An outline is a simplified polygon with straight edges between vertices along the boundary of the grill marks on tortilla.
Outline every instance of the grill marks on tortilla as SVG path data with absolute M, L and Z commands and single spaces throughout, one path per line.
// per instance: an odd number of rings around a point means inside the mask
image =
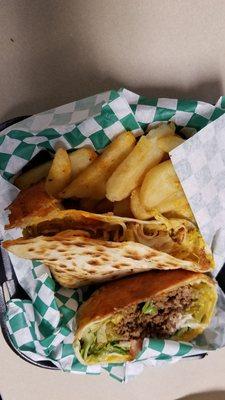
M 5 246 L 8 250 L 21 257 L 31 259 L 40 259 L 48 266 L 55 277 L 60 284 L 67 287 L 78 287 L 85 284 L 101 282 L 114 278 L 145 271 L 152 269 L 175 269 L 180 268 L 191 269 L 191 262 L 176 259 L 164 253 L 159 252 L 139 243 L 129 242 L 116 243 L 74 235 L 74 231 L 63 231 L 54 236 L 48 237 L 43 236 L 33 239 L 21 239 L 5 242 Z

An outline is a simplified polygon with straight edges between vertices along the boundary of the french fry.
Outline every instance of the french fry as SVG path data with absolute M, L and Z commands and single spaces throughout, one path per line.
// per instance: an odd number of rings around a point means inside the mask
M 130 197 L 130 207 L 133 214 L 137 219 L 146 220 L 147 220 L 155 215 L 150 211 L 146 210 L 143 206 L 140 201 L 140 185 L 139 187 L 133 190 Z
M 157 144 L 159 148 L 167 153 L 168 153 L 173 149 L 175 148 L 184 142 L 184 139 L 177 135 L 166 135 L 168 136 L 161 137 L 157 140 Z
M 147 171 L 154 166 L 159 163 L 164 155 L 164 152 L 160 149 L 150 140 L 143 135 L 132 151 L 122 163 L 118 166 L 109 179 L 106 185 L 106 197 L 111 201 L 120 201 L 124 199 L 130 195 L 133 189 L 140 185 Z
M 161 136 L 162 137 L 169 135 L 174 135 L 176 127 L 175 124 L 171 121 L 167 123 L 161 123 L 158 125 L 151 128 L 146 136 L 147 137 L 152 140 L 154 139 L 158 140 Z
M 73 180 L 59 195 L 63 198 L 75 197 L 80 198 L 103 199 L 105 197 L 106 189 L 106 183 L 108 179 L 117 166 L 127 157 L 135 145 L 136 141 L 134 135 L 130 132 L 123 132 L 115 138 L 109 146 L 105 149 L 103 153 L 94 160 L 85 170 L 80 173 L 78 177 Z
M 36 183 L 37 183 L 47 176 L 51 166 L 52 162 L 53 161 L 48 161 L 38 166 L 33 168 L 22 174 L 15 179 L 14 183 L 20 190 L 29 188 L 31 186 Z
M 114 202 L 113 205 L 113 211 L 114 215 L 124 217 L 133 217 L 133 214 L 131 210 L 130 203 L 130 197 L 128 197 L 118 202 Z
M 54 196 L 56 195 L 70 182 L 72 173 L 71 172 L 71 162 L 67 152 L 63 148 L 59 148 L 56 152 L 50 169 L 45 183 L 45 189 L 47 193 Z
M 183 191 L 178 190 L 178 191 L 174 193 L 166 199 L 160 203 L 157 207 L 157 210 L 168 218 L 185 218 L 190 220 L 195 223 L 196 222 L 194 216 Z
M 25 189 L 36 183 L 37 183 L 48 175 L 50 169 L 52 164 L 52 160 L 33 168 L 17 177 L 14 183 L 20 190 Z M 74 178 L 88 166 L 97 156 L 96 152 L 91 148 L 82 148 L 72 152 L 68 154 L 71 161 L 72 174 L 72 178 Z
M 77 176 L 94 161 L 97 157 L 97 155 L 95 151 L 91 148 L 82 148 L 68 154 L 71 162 L 72 175 L 72 179 L 73 179 Z
M 141 186 L 140 193 L 140 199 L 141 203 L 145 209 L 150 210 L 154 208 L 157 208 L 159 204 L 168 198 L 175 193 L 180 192 L 185 196 L 183 190 L 181 186 L 178 178 L 173 167 L 172 162 L 169 160 L 163 162 L 149 170 L 145 177 Z

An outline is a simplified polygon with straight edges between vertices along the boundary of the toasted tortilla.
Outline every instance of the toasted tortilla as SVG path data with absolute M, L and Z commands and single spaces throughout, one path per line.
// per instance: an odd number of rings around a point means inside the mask
M 11 213 L 9 216 L 10 224 L 6 226 L 7 229 L 18 226 L 24 228 L 23 235 L 28 238 L 43 235 L 53 235 L 62 231 L 68 230 L 79 230 L 81 236 L 88 236 L 93 239 L 97 239 L 116 242 L 129 241 L 138 242 L 157 250 L 162 251 L 182 260 L 191 261 L 194 266 L 194 270 L 205 272 L 214 269 L 214 260 L 211 252 L 200 233 L 196 225 L 189 221 L 184 219 L 168 219 L 156 212 L 155 219 L 148 221 L 136 220 L 138 219 L 115 216 L 110 213 L 106 214 L 97 214 L 74 209 L 64 210 L 59 200 L 53 198 L 46 193 L 44 189 L 44 182 L 41 182 L 33 186 L 20 192 L 16 200 L 10 205 L 9 209 Z
M 171 339 L 185 341 L 191 341 L 205 329 L 209 324 L 211 320 L 217 299 L 216 287 L 214 281 L 204 274 L 181 270 L 175 271 L 152 271 L 128 277 L 112 282 L 106 284 L 94 292 L 88 300 L 82 304 L 78 311 L 77 318 L 77 330 L 75 335 L 74 346 L 76 355 L 80 362 L 84 364 L 91 364 L 99 362 L 97 358 L 88 361 L 83 358 L 81 354 L 81 340 L 85 341 L 86 334 L 96 330 L 96 327 L 100 327 L 112 318 L 115 324 L 122 319 L 119 318 L 121 312 L 126 308 L 130 306 L 148 301 L 155 298 L 159 298 L 173 290 L 188 285 L 196 285 L 196 291 L 199 286 L 205 284 L 205 290 L 200 292 L 197 306 L 202 307 L 201 321 L 196 321 L 196 327 L 189 329 L 184 333 L 178 336 L 174 335 Z M 105 353 L 104 358 L 101 362 L 108 362 L 112 363 L 129 361 L 133 359 L 135 355 L 127 354 L 123 355 L 114 353 Z M 196 305 L 193 309 L 193 316 L 196 309 Z
M 33 225 L 37 224 L 44 219 L 53 217 L 62 207 L 60 201 L 47 194 L 45 190 L 45 182 L 41 180 L 41 182 L 21 191 L 18 195 L 16 199 L 12 202 L 8 208 L 10 212 L 9 217 L 9 224 L 5 226 L 7 230 L 15 227 L 20 227 L 22 228 L 28 225 Z
M 176 269 L 181 268 L 198 272 L 200 269 L 198 265 L 191 261 L 181 260 L 162 252 L 141 244 L 127 241 L 121 242 L 116 242 L 93 239 L 84 235 L 82 231 L 62 231 L 54 236 L 40 236 L 35 238 L 10 240 L 3 242 L 3 247 L 17 256 L 27 259 L 37 259 L 42 261 L 45 265 L 49 267 L 56 280 L 63 286 L 71 288 L 102 282 L 110 280 L 131 274 L 146 271 L 153 269 Z
M 87 233 L 91 238 L 98 239 L 116 241 L 114 242 L 129 241 L 138 242 L 155 249 L 169 254 L 179 259 L 190 261 L 197 266 L 193 269 L 202 272 L 211 271 L 214 267 L 214 262 L 212 254 L 209 248 L 205 242 L 197 227 L 191 222 L 184 219 L 170 219 L 160 216 L 156 216 L 157 219 L 146 221 L 138 220 L 131 218 L 120 217 L 109 214 L 98 214 L 77 210 L 60 210 L 54 211 L 51 216 L 45 216 L 35 224 L 25 227 L 24 234 L 25 237 L 32 237 L 42 235 L 50 235 L 55 234 L 64 230 L 81 230 L 86 237 Z

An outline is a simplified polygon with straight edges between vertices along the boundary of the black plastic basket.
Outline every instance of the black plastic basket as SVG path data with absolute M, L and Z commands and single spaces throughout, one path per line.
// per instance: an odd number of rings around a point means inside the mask
M 54 370 L 59 370 L 59 368 L 49 361 L 35 361 L 30 358 L 18 350 L 14 345 L 11 339 L 10 334 L 7 327 L 6 322 L 7 300 L 15 298 L 28 299 L 28 297 L 26 293 L 19 284 L 13 269 L 12 264 L 9 257 L 7 252 L 0 246 L 0 325 L 2 330 L 3 336 L 6 342 L 15 354 L 16 354 L 20 357 L 26 361 L 36 366 L 43 368 Z M 15 118 L 0 124 L 0 132 L 11 125 L 16 123 L 28 117 L 26 116 Z M 217 281 L 225 294 L 225 264 L 217 277 Z M 184 358 L 204 358 L 208 353 L 203 353 L 205 354 L 191 356 L 187 356 Z

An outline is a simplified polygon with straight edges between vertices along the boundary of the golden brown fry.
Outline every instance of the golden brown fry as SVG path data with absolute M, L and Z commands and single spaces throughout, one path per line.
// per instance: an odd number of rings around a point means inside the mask
M 130 197 L 125 198 L 125 199 L 118 202 L 111 203 L 113 204 L 113 211 L 114 215 L 124 217 L 133 217 L 133 214 L 131 210 L 130 203 Z
M 45 162 L 45 163 L 33 168 L 17 177 L 14 182 L 14 183 L 20 190 L 29 188 L 33 184 L 37 183 L 47 176 L 51 166 L 52 162 L 53 161 L 47 161 L 49 162 Z
M 168 135 L 163 137 L 162 137 L 157 140 L 157 144 L 159 148 L 167 153 L 168 153 L 175 148 L 184 142 L 184 139 L 177 135 Z
M 61 148 L 59 148 L 56 152 L 50 169 L 46 181 L 45 185 L 45 189 L 47 193 L 54 196 L 56 195 L 70 182 L 71 178 L 71 162 L 69 157 L 68 154 L 65 149 Z
M 131 194 L 130 200 L 130 204 L 131 210 L 133 214 L 137 219 L 146 220 L 150 219 L 150 218 L 154 217 L 154 213 L 145 209 L 141 203 L 140 200 L 140 185 L 139 187 L 133 190 Z
M 37 183 L 47 176 L 52 164 L 52 160 L 33 168 L 17 177 L 14 183 L 20 190 L 25 189 L 36 183 Z M 72 174 L 72 178 L 74 178 L 88 166 L 97 156 L 96 152 L 91 148 L 82 148 L 72 152 L 68 154 L 71 161 Z
M 183 191 L 177 191 L 177 192 L 173 194 L 163 201 L 157 206 L 157 210 L 168 218 L 186 218 L 190 220 L 194 223 L 196 223 L 194 216 L 187 200 L 185 195 Z
M 102 199 L 105 197 L 106 189 L 106 183 L 108 179 L 117 166 L 126 158 L 136 144 L 134 135 L 130 132 L 123 132 L 115 138 L 109 146 L 105 149 L 103 153 L 99 156 L 83 171 L 70 184 L 60 195 L 63 198 L 68 198 L 72 197 L 83 198 Z
M 132 151 L 122 163 L 118 166 L 109 179 L 106 185 L 106 197 L 111 201 L 120 201 L 124 199 L 130 195 L 133 189 L 140 185 L 147 171 L 155 165 L 160 162 L 164 154 L 164 152 L 160 149 L 150 140 L 143 135 Z
M 168 197 L 179 190 L 183 191 L 176 174 L 172 164 L 170 160 L 163 162 L 149 170 L 145 177 L 141 186 L 140 193 L 140 200 L 145 209 L 149 209 L 156 208 L 160 202 L 164 201 Z
M 162 137 L 169 135 L 174 135 L 176 127 L 175 124 L 171 121 L 167 123 L 161 123 L 156 126 L 154 126 L 151 128 L 146 136 L 147 137 L 152 140 L 154 139 L 158 140 L 161 136 Z
M 82 148 L 68 154 L 71 162 L 72 175 L 72 179 L 73 179 L 77 176 L 94 161 L 97 157 L 97 155 L 93 148 Z
M 176 199 L 180 199 L 184 197 L 186 200 L 184 192 L 174 169 L 172 164 L 170 160 L 165 161 L 154 167 L 147 173 L 142 184 L 140 191 L 140 201 L 145 209 L 150 210 L 156 208 L 162 212 L 169 211 L 172 203 Z

